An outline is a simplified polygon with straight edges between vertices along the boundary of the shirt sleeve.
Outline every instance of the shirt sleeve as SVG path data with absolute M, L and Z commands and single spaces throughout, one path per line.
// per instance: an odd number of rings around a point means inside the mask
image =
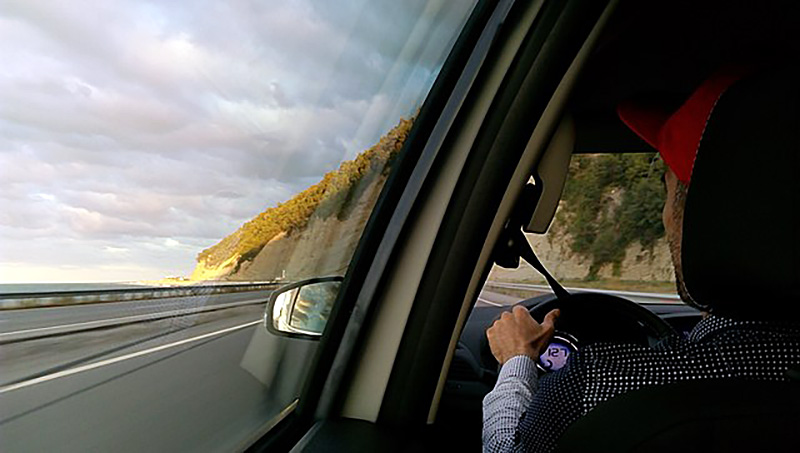
M 588 346 L 582 351 L 578 351 L 571 355 L 564 367 L 557 371 L 546 374 L 538 380 L 536 392 L 532 402 L 523 415 L 517 430 L 517 450 L 528 452 L 552 452 L 555 448 L 559 439 L 566 429 L 586 412 L 584 405 L 586 380 L 593 372 L 588 366 L 584 356 L 593 346 Z M 589 361 L 596 365 L 596 361 Z
M 495 388 L 483 399 L 483 451 L 489 453 L 512 451 L 516 448 L 518 438 L 517 431 L 521 420 L 532 401 L 537 384 L 537 375 L 534 361 L 527 356 L 519 355 L 508 360 L 501 368 Z

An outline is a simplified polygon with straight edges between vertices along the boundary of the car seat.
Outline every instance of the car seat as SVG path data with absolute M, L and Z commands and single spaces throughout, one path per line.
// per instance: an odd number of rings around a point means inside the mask
M 706 123 L 694 165 L 685 208 L 682 247 L 682 265 L 686 286 L 693 299 L 714 313 L 726 317 L 745 320 L 765 320 L 800 325 L 800 128 L 800 73 L 795 67 L 755 74 L 733 85 L 721 96 Z M 651 387 L 623 394 L 597 407 L 575 423 L 561 437 L 557 451 L 567 452 L 578 451 L 798 451 L 800 440 L 800 370 L 789 367 L 783 381 L 760 381 L 732 379 L 687 381 L 664 386 Z

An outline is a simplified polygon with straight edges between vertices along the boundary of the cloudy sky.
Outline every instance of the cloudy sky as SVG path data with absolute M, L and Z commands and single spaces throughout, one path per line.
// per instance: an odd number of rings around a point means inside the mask
M 197 252 L 213 244 L 264 209 L 288 198 L 370 145 L 402 117 L 419 107 L 473 2 L 328 0 L 313 1 L 199 0 L 187 2 L 124 0 L 16 1 L 0 0 L 0 269 L 0 282 L 128 281 L 190 274 Z

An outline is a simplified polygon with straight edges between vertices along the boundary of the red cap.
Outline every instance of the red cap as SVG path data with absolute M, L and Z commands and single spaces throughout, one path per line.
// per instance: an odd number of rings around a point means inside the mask
M 739 67 L 729 67 L 714 74 L 703 82 L 677 111 L 669 112 L 663 106 L 627 101 L 620 104 L 617 108 L 617 112 L 622 121 L 634 132 L 649 144 L 658 150 L 664 161 L 682 182 L 688 184 L 690 180 L 695 158 L 708 120 L 718 100 L 728 87 L 741 78 L 750 71 Z

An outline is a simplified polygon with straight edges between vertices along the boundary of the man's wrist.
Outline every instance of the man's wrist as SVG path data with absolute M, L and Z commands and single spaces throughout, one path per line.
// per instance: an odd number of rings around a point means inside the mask
M 503 364 L 498 375 L 498 381 L 510 378 L 515 378 L 530 382 L 537 377 L 536 365 L 536 361 L 529 357 L 530 356 L 520 354 L 512 357 Z
M 501 364 L 502 365 L 510 360 L 515 357 L 524 356 L 534 361 L 539 357 L 539 353 L 534 347 L 517 350 L 510 353 L 507 357 Z

